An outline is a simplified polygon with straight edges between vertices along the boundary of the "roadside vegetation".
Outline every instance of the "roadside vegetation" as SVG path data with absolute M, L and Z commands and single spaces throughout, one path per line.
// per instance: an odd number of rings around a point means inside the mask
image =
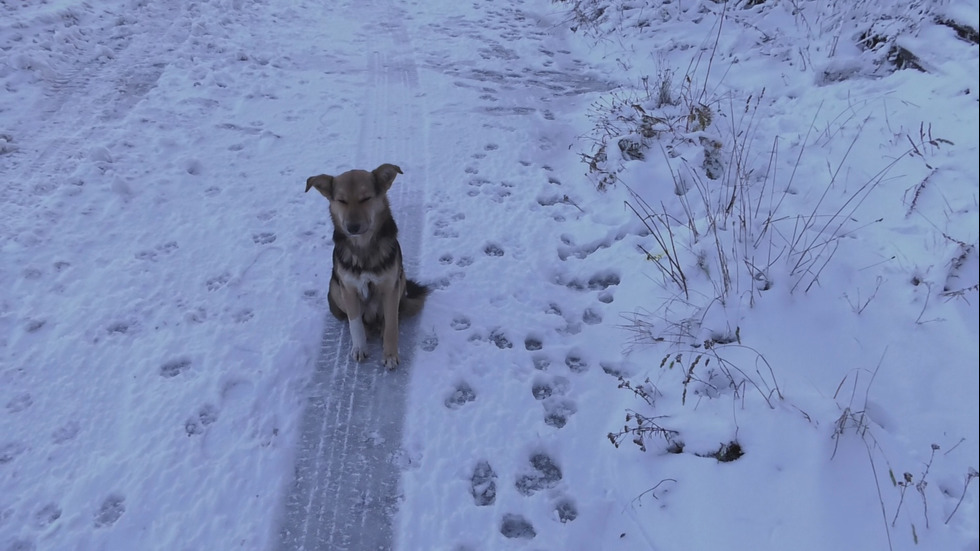
M 648 263 L 647 273 L 657 288 L 649 302 L 622 314 L 627 349 L 653 348 L 662 361 L 638 380 L 621 376 L 619 387 L 636 398 L 621 427 L 608 433 L 609 441 L 618 448 L 631 443 L 644 452 L 686 453 L 731 463 L 755 451 L 739 441 L 739 426 L 715 449 L 689 450 L 680 416 L 713 415 L 719 408 L 704 407 L 704 401 L 727 399 L 734 411 L 760 406 L 776 415 L 801 415 L 814 426 L 832 425 L 833 461 L 841 440 L 857 440 L 865 448 L 881 509 L 879 518 L 889 550 L 906 534 L 917 544 L 924 529 L 936 524 L 930 472 L 947 450 L 934 442 L 922 451 L 929 459 L 918 467 L 890 454 L 878 439 L 883 428 L 867 416 L 881 363 L 889 361 L 886 349 L 877 364 L 856 363 L 829 394 L 839 413 L 838 419 L 821 419 L 797 405 L 780 383 L 795 367 L 774 362 L 752 324 L 752 310 L 764 302 L 792 302 L 804 318 L 811 302 L 837 296 L 858 317 L 874 304 L 883 285 L 895 285 L 883 269 L 897 261 L 860 248 L 884 234 L 881 203 L 901 204 L 906 219 L 920 219 L 933 228 L 941 254 L 933 264 L 912 266 L 902 286 L 921 300 L 917 308 L 897 309 L 896 324 L 924 325 L 934 321 L 929 308 L 937 301 L 978 303 L 976 203 L 964 210 L 948 205 L 940 215 L 921 204 L 928 189 L 961 185 L 936 163 L 963 153 L 956 137 L 942 134 L 929 119 L 913 124 L 888 120 L 877 112 L 881 105 L 857 94 L 844 100 L 799 101 L 792 86 L 772 91 L 764 81 L 745 86 L 750 51 L 809 79 L 814 90 L 834 90 L 849 84 L 875 82 L 902 71 L 933 73 L 937 53 L 920 39 L 939 29 L 952 30 L 961 43 L 976 50 L 978 32 L 939 2 L 896 3 L 883 0 L 817 3 L 780 0 L 699 1 L 555 0 L 567 9 L 566 25 L 584 40 L 611 53 L 629 84 L 606 94 L 591 107 L 592 131 L 581 137 L 579 155 L 598 194 L 618 194 L 639 223 L 636 254 Z M 948 525 L 978 474 L 974 464 L 963 472 L 961 488 L 943 490 L 952 505 L 941 518 Z M 786 109 L 786 102 L 796 102 L 797 128 L 773 123 Z M 833 288 L 845 282 L 838 274 L 860 270 L 861 291 Z M 915 495 L 921 511 L 904 528 L 899 521 Z M 665 29 L 677 29 L 651 49 Z M 867 261 L 858 268 L 852 264 L 866 252 Z M 649 483 L 653 497 L 663 480 Z

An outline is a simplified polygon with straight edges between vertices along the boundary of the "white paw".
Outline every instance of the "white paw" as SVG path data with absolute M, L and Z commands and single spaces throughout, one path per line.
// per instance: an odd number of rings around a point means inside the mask
M 357 362 L 361 362 L 365 360 L 368 355 L 366 350 L 358 346 L 354 346 L 351 350 L 351 358 Z
M 391 370 L 395 369 L 399 364 L 400 361 L 397 353 L 392 354 L 386 354 L 383 363 L 386 369 Z

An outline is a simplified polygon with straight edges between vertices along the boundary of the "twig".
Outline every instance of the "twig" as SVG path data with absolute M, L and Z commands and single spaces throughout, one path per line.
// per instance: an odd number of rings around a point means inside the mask
M 655 492 L 660 486 L 666 482 L 672 482 L 676 484 L 678 480 L 671 478 L 661 479 L 654 487 L 648 489 L 636 496 L 633 501 L 639 503 L 642 497 L 648 493 L 652 495 L 655 500 L 659 500 Z
M 967 492 L 969 486 L 973 479 L 978 477 L 978 471 L 971 467 L 967 474 L 967 478 L 964 485 L 963 491 L 956 505 L 946 519 L 944 524 L 948 525 L 950 521 L 957 511 L 959 507 L 963 501 Z

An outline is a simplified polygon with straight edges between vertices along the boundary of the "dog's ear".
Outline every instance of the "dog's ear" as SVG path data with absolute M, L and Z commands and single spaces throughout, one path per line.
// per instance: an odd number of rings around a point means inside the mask
M 402 170 L 396 165 L 386 163 L 381 165 L 372 172 L 374 176 L 378 194 L 386 192 L 391 186 L 397 174 L 403 174 Z
M 334 179 L 331 175 L 321 174 L 307 179 L 306 188 L 307 193 L 312 187 L 318 190 L 321 194 L 329 200 L 332 200 L 333 192 L 333 185 Z

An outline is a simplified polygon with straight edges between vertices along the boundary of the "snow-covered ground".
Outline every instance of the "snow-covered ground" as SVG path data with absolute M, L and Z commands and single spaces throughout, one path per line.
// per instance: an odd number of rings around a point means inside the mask
M 828 2 L 602 2 L 396 0 L 272 3 L 235 0 L 154 2 L 53 0 L 0 5 L 0 550 L 343 549 L 453 550 L 898 549 L 980 549 L 978 347 L 978 11 L 975 3 Z M 346 360 L 347 329 L 326 311 L 332 233 L 322 196 L 302 193 L 307 176 L 386 163 L 403 167 L 391 193 L 411 276 L 435 288 L 421 316 L 406 325 L 399 371 L 384 372 L 377 349 L 363 365 Z

